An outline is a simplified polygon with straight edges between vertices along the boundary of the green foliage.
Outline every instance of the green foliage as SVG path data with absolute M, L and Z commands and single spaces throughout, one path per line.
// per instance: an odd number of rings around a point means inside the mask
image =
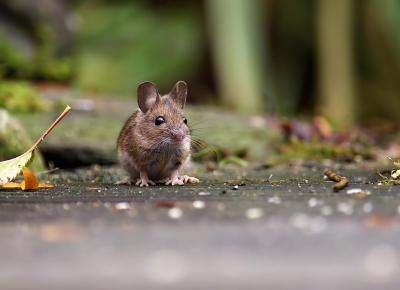
M 65 57 L 56 57 L 55 52 L 55 46 L 56 36 L 52 28 L 47 24 L 42 24 L 35 28 L 34 29 L 34 33 L 37 40 L 36 46 L 34 46 L 33 56 L 27 56 L 11 43 L 0 33 L 0 78 L 5 76 L 20 79 L 31 79 L 62 80 L 66 80 L 70 78 L 74 70 L 73 56 Z
M 42 24 L 36 29 L 36 33 L 39 40 L 39 46 L 36 53 L 35 64 L 36 74 L 41 78 L 53 80 L 64 80 L 68 79 L 72 75 L 73 69 L 73 61 L 72 57 L 67 57 L 55 58 L 55 46 L 56 36 L 54 32 L 48 24 Z
M 316 135 L 311 142 L 307 142 L 303 141 L 293 135 L 288 142 L 283 144 L 273 145 L 274 149 L 279 154 L 270 162 L 274 163 L 282 161 L 287 161 L 295 159 L 310 160 L 319 160 L 331 159 L 343 161 L 353 161 L 356 156 L 361 156 L 365 159 L 371 158 L 372 154 L 372 144 L 371 146 L 365 138 L 361 138 L 361 141 L 351 141 L 345 144 L 338 145 L 332 142 L 320 140 Z
M 200 151 L 193 154 L 192 155 L 193 158 L 199 158 L 197 157 L 203 156 L 210 152 L 212 152 L 214 155 L 219 168 L 222 168 L 225 164 L 230 163 L 234 163 L 243 166 L 247 166 L 248 163 L 244 160 L 236 156 L 232 155 L 224 157 L 222 155 L 221 150 L 214 146 L 209 146 L 204 149 Z
M 400 161 L 395 162 L 392 158 L 388 157 L 388 159 L 392 161 L 394 165 L 398 167 L 399 169 L 393 169 L 390 174 L 390 177 L 387 177 L 382 174 L 378 171 L 376 171 L 379 176 L 384 179 L 379 183 L 382 185 L 388 186 L 393 185 L 398 185 L 400 184 Z
M 6 41 L 0 30 L 0 78 L 6 74 L 9 70 L 13 70 L 13 76 L 19 78 L 25 78 L 31 76 L 33 71 L 33 65 L 26 59 L 20 54 L 19 54 L 17 49 L 11 44 Z
M 46 110 L 48 106 L 46 102 L 43 98 L 32 86 L 25 82 L 0 81 L 0 107 L 4 108 L 11 112 L 29 112 L 42 111 Z
M 185 76 L 186 78 L 196 71 L 204 46 L 201 41 L 202 39 L 199 13 L 193 10 L 176 7 L 170 10 L 150 9 L 140 2 L 128 2 L 98 3 L 86 2 L 78 10 L 85 20 L 85 24 L 80 35 L 80 68 L 77 75 L 77 84 L 92 91 L 109 92 L 130 95 L 135 91 L 138 83 L 148 80 L 155 82 L 161 91 L 168 90 L 171 84 Z

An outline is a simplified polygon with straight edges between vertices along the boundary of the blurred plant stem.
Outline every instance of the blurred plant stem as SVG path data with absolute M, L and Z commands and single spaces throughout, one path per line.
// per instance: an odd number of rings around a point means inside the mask
M 262 76 L 265 70 L 265 58 L 263 54 L 261 39 L 261 31 L 262 27 L 261 20 L 261 5 L 260 1 L 235 0 L 206 0 L 206 9 L 209 25 L 209 33 L 211 37 L 212 49 L 217 80 L 221 99 L 224 105 L 237 110 L 252 112 L 262 112 L 265 107 L 263 99 L 263 83 Z
M 353 11 L 353 0 L 320 0 L 316 2 L 317 6 L 317 30 L 318 90 L 320 113 L 340 126 L 344 127 L 352 124 L 356 121 L 358 114 L 356 103 L 354 66 L 353 49 L 353 31 L 352 27 Z
M 400 0 L 387 0 L 379 2 L 382 6 L 383 14 L 385 22 L 391 35 L 394 46 L 393 47 L 394 53 L 397 57 L 397 65 L 400 66 L 400 53 L 400 19 L 399 15 L 400 11 Z

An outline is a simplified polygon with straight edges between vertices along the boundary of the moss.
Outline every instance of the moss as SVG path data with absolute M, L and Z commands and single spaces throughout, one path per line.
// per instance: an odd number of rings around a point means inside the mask
M 63 57 L 57 57 L 55 53 L 56 45 L 56 34 L 50 25 L 43 23 L 34 28 L 36 44 L 33 57 L 28 58 L 16 47 L 11 43 L 0 33 L 0 78 L 33 79 L 41 79 L 61 81 L 70 79 L 74 72 L 74 60 L 73 56 Z
M 136 89 L 137 84 L 145 80 L 152 80 L 162 92 L 170 90 L 170 85 L 180 79 L 183 75 L 188 78 L 195 73 L 200 63 L 203 51 L 201 20 L 200 15 L 196 10 L 175 8 L 171 10 L 166 9 L 152 10 L 145 4 L 137 2 L 119 2 L 111 4 L 103 3 L 93 3 L 88 1 L 80 7 L 79 12 L 85 20 L 85 24 L 79 35 L 80 65 L 77 74 L 77 84 L 86 90 L 108 93 L 116 93 L 130 96 Z
M 55 43 L 56 37 L 55 33 L 48 24 L 40 24 L 36 30 L 36 34 L 39 41 L 39 45 L 36 53 L 35 62 L 35 71 L 36 75 L 40 78 L 52 80 L 65 80 L 70 78 L 73 72 L 73 57 L 67 57 L 55 58 Z
M 31 76 L 34 68 L 32 64 L 19 53 L 17 48 L 10 43 L 6 41 L 5 37 L 2 35 L 0 30 L 0 78 L 3 76 L 11 76 L 17 78 L 26 78 Z
M 24 82 L 4 81 L 0 81 L 0 107 L 4 108 L 11 112 L 28 112 L 43 111 L 49 108 L 46 101 L 35 89 L 35 88 L 28 83 Z
M 321 161 L 322 160 L 331 159 L 341 161 L 353 161 L 356 156 L 361 156 L 365 159 L 372 159 L 372 146 L 365 138 L 361 138 L 357 141 L 351 141 L 345 144 L 338 145 L 328 141 L 324 141 L 316 136 L 309 143 L 292 136 L 287 143 L 271 145 L 277 154 L 277 155 L 269 161 L 274 163 L 296 159 Z

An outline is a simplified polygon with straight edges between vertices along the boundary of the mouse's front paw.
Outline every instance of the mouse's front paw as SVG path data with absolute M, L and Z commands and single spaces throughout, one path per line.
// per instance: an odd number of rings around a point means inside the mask
M 196 177 L 191 177 L 187 175 L 181 175 L 183 176 L 178 176 L 178 179 L 182 181 L 184 183 L 195 183 L 200 182 L 199 179 L 195 178 Z
M 135 185 L 139 185 L 140 187 L 145 186 L 149 186 L 149 184 L 154 185 L 156 184 L 152 181 L 148 179 L 138 179 L 138 180 L 135 184 Z
M 173 178 L 175 179 L 171 179 L 166 182 L 166 185 L 170 185 L 168 184 L 175 185 L 183 185 L 184 183 L 183 181 L 177 178 Z
M 149 179 L 147 173 L 145 172 L 140 172 L 140 177 L 135 184 L 135 185 L 139 185 L 140 187 L 145 186 L 149 186 L 149 184 L 154 185 L 155 185 L 155 183 Z

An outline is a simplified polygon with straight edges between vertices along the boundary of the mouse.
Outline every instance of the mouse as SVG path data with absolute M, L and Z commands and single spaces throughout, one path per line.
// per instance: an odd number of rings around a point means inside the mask
M 137 91 L 137 96 L 138 108 L 128 119 L 120 132 L 117 142 L 117 152 L 120 163 L 130 176 L 123 180 L 117 181 L 116 184 L 132 184 L 143 186 L 155 185 L 155 181 L 160 181 L 168 178 L 166 185 L 182 185 L 186 183 L 190 183 L 199 182 L 199 179 L 185 175 L 179 175 L 179 171 L 185 163 L 190 160 L 191 152 L 191 134 L 187 119 L 184 117 L 183 110 L 185 106 L 187 95 L 187 86 L 185 82 L 181 81 L 177 82 L 169 94 L 164 95 L 160 95 L 156 86 L 153 82 L 146 81 L 139 85 Z

